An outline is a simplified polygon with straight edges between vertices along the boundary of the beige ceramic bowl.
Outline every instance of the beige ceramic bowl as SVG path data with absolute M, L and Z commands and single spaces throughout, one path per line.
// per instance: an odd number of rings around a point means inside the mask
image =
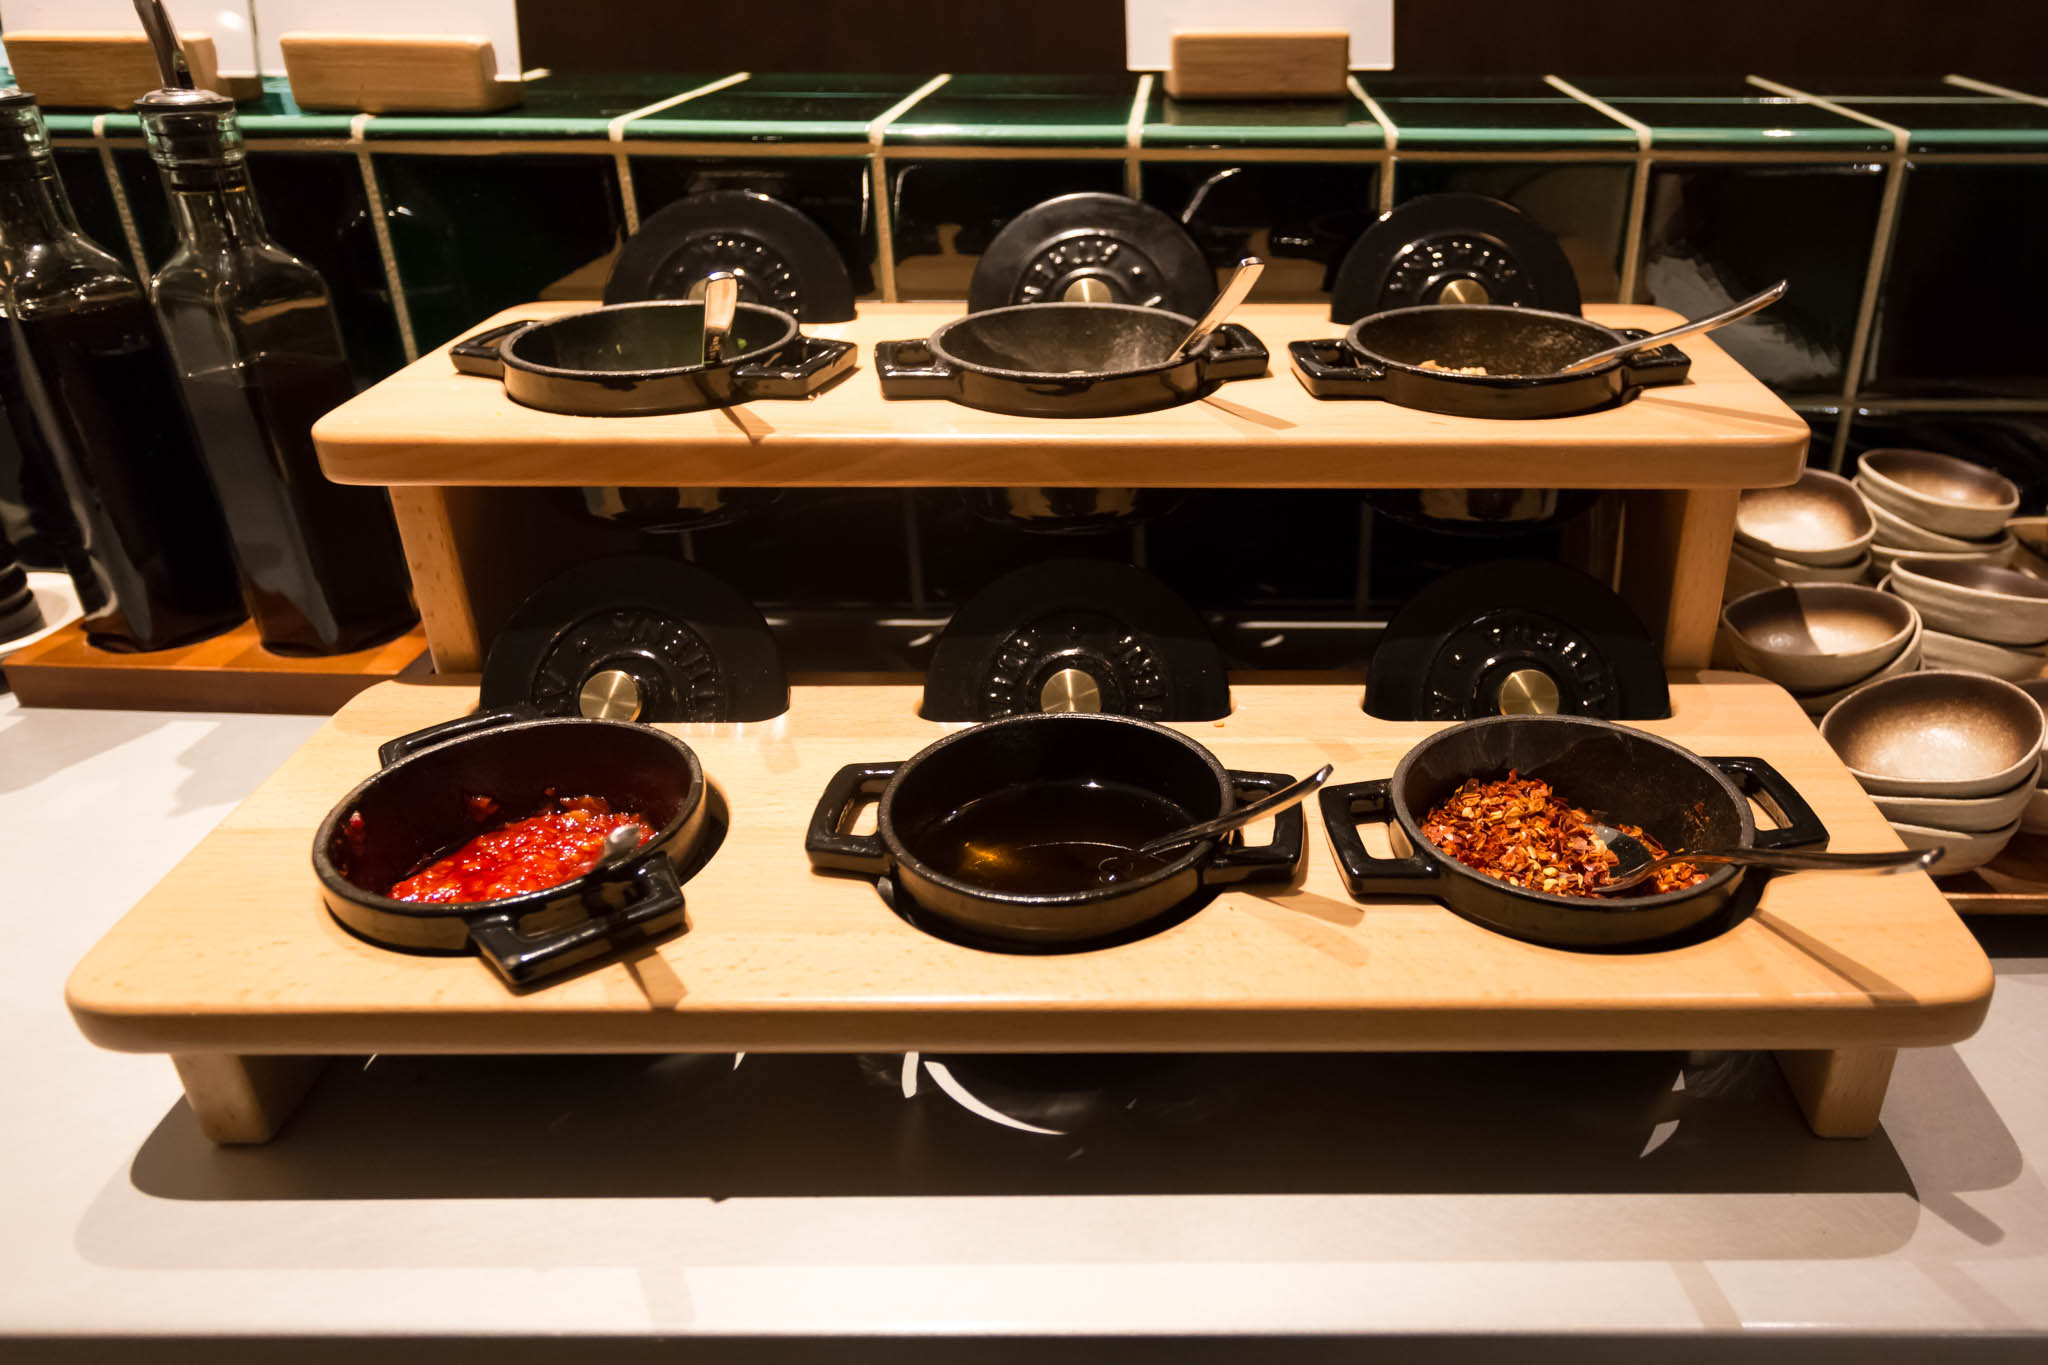
M 1749 490 L 1741 494 L 1736 515 L 1735 540 L 1785 560 L 1814 565 L 1843 565 L 1859 560 L 1872 538 L 1875 527 L 1866 502 L 1849 480 L 1822 470 L 1806 469 L 1795 483 L 1786 487 Z
M 1819 732 L 1868 791 L 1890 795 L 1984 796 L 2010 789 L 2035 767 L 2048 723 L 2034 700 L 2011 683 L 1979 675 L 1953 671 L 1923 671 L 1877 680 L 1853 691 L 1823 717 Z
M 1929 629 L 1924 631 L 1922 648 L 1925 667 L 1977 673 L 2021 685 L 2041 677 L 2048 658 L 2040 649 L 2016 649 Z
M 1899 559 L 1910 558 L 1957 563 L 1988 564 L 1997 567 L 2008 567 L 2018 553 L 2018 542 L 2008 535 L 1980 550 L 1963 553 L 1938 553 L 1874 542 L 1870 548 L 1874 574 L 1881 576 L 1892 571 Z
M 1905 449 L 1875 449 L 1862 454 L 1854 483 L 1875 503 L 1925 529 L 1971 540 L 1997 535 L 2018 507 L 2019 495 L 2016 486 L 1999 474 L 1970 462 L 1937 452 Z
M 1818 584 L 1767 589 L 1733 601 L 1724 608 L 1723 622 L 1732 633 L 1731 649 L 1742 668 L 1793 690 L 1816 691 L 1845 687 L 1872 674 L 1901 653 L 1919 625 L 1913 607 L 1903 599 L 1871 587 L 1843 584 Z
M 1813 692 L 1796 689 L 1788 689 L 1808 716 L 1818 718 L 1858 688 L 1876 680 L 1915 671 L 1922 667 L 1924 630 L 1917 628 L 1900 654 L 1868 677 L 1861 678 L 1846 686 L 1823 692 Z M 1723 633 L 1732 641 L 1734 634 L 1723 629 Z
M 1863 582 L 1870 570 L 1871 560 L 1867 552 L 1847 564 L 1839 565 L 1814 565 L 1778 557 L 1756 548 L 1738 543 L 1733 549 L 1731 559 L 1739 559 L 1784 583 Z
M 1875 528 L 1875 537 L 1892 546 L 1951 554 L 1982 553 L 1997 549 L 2001 543 L 2001 535 L 1996 535 L 1980 540 L 1970 540 L 1927 530 L 1873 502 L 1869 506 Z
M 2009 645 L 2030 645 L 2048 642 L 2048 583 L 2003 567 L 1907 556 L 1896 562 L 1891 574 L 1891 591 L 1918 607 L 1930 628 L 1974 639 Z
M 1893 830 L 1908 848 L 1919 850 L 1940 846 L 1946 850 L 1943 857 L 1928 870 L 1935 876 L 1952 876 L 1971 871 L 1994 859 L 2020 830 L 2019 820 L 2015 819 L 2011 824 L 1989 832 L 1959 831 L 1925 827 L 1910 823 L 1892 822 Z
M 2011 566 L 2034 577 L 2048 578 L 2048 516 L 2015 517 L 2007 521 L 2006 531 L 2018 541 L 2018 551 L 2013 558 Z
M 1870 797 L 1889 821 L 1936 829 L 1980 834 L 2002 829 L 2023 818 L 2025 809 L 2042 789 L 2036 784 L 2041 771 L 2037 768 L 2024 774 L 2020 783 L 2005 791 L 1981 797 L 1939 797 L 1874 794 Z

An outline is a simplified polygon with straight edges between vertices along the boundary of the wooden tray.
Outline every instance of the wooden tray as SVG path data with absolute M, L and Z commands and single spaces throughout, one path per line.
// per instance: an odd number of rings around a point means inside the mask
M 1342 334 L 1320 304 L 1250 304 L 1234 316 L 1262 339 L 1273 356 L 1268 376 L 1226 384 L 1205 401 L 1144 415 L 1064 421 L 987 413 L 942 400 L 885 400 L 871 363 L 874 342 L 925 336 L 964 311 L 957 301 L 863 305 L 857 320 L 806 329 L 859 343 L 862 367 L 812 401 L 759 401 L 728 409 L 624 419 L 549 414 L 513 404 L 496 381 L 456 374 L 441 347 L 329 413 L 313 428 L 325 471 L 338 482 L 389 485 L 953 486 L 984 485 L 1211 487 L 1577 487 L 1606 489 L 1747 488 L 1787 484 L 1797 477 L 1811 435 L 1806 423 L 1708 338 L 1683 343 L 1693 362 L 1688 384 L 1645 390 L 1635 401 L 1605 412 L 1538 421 L 1511 422 L 1417 412 L 1376 401 L 1322 401 L 1309 396 L 1289 368 L 1287 342 Z M 1592 306 L 1586 315 L 1609 325 L 1657 329 L 1678 323 L 1678 314 L 1644 306 Z M 580 311 L 589 302 L 522 305 L 477 325 Z
M 2048 913 L 2048 835 L 2020 833 L 1990 863 L 1971 872 L 1939 882 L 1953 907 L 1960 913 L 1978 915 Z
M 1186 922 L 1137 943 L 1080 955 L 1010 956 L 949 945 L 898 920 L 867 881 L 809 871 L 801 833 L 829 775 L 845 762 L 903 759 L 950 728 L 918 719 L 916 686 L 796 687 L 788 714 L 763 724 L 680 727 L 734 813 L 724 846 L 689 886 L 688 934 L 531 995 L 513 995 L 476 959 L 407 957 L 353 939 L 320 906 L 308 862 L 310 833 L 336 798 L 373 769 L 381 740 L 465 712 L 476 698 L 468 686 L 384 684 L 353 700 L 110 931 L 71 976 L 68 1000 L 85 1035 L 103 1047 L 175 1053 L 195 1107 L 217 1140 L 264 1140 L 307 1074 L 266 1054 L 791 1050 L 1285 1050 L 1780 1049 L 1817 1131 L 1849 1135 L 1873 1126 L 1895 1047 L 1944 1043 L 1970 1035 L 1986 1011 L 1993 976 L 1984 954 L 1928 879 L 1811 872 L 1773 879 L 1753 917 L 1712 941 L 1660 953 L 1599 955 L 1552 950 L 1507 939 L 1422 900 L 1355 903 L 1344 893 L 1312 810 L 1305 884 L 1289 889 L 1229 892 Z M 1785 692 L 1745 675 L 1711 674 L 1673 686 L 1674 718 L 1644 725 L 1706 754 L 1761 754 L 1795 782 L 1846 849 L 1896 847 L 1890 829 Z M 1239 686 L 1227 721 L 1183 725 L 1231 767 L 1299 773 L 1333 760 L 1343 781 L 1383 775 L 1431 724 L 1382 722 L 1362 714 L 1357 684 Z
M 276 655 L 263 648 L 254 622 L 245 621 L 233 629 L 191 645 L 145 653 L 116 653 L 91 646 L 83 626 L 75 621 L 0 660 L 0 667 L 22 706 L 329 714 L 365 689 L 405 675 L 430 672 L 424 627 L 418 626 L 384 644 L 353 653 L 315 658 Z

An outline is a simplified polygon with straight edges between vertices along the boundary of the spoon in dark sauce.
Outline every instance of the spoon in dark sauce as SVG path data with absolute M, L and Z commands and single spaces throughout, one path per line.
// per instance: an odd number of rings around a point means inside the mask
M 1277 814 L 1301 802 L 1323 785 L 1333 773 L 1333 765 L 1326 764 L 1321 769 L 1257 801 L 1236 808 L 1219 817 L 1180 829 L 1151 840 L 1130 851 L 1102 859 L 1097 872 L 1106 885 L 1138 873 L 1145 862 L 1161 863 L 1160 855 L 1189 844 L 1234 830 L 1267 816 Z

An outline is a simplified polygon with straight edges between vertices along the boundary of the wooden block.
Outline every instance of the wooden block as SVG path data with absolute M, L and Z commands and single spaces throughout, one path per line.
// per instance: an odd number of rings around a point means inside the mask
M 93 647 L 82 624 L 72 623 L 0 660 L 0 667 L 22 706 L 329 714 L 374 684 L 423 670 L 427 642 L 419 626 L 383 644 L 349 654 L 315 657 L 287 657 L 264 650 L 254 623 L 246 621 L 230 630 L 183 647 L 144 653 L 119 653 Z
M 15 85 L 34 94 L 44 108 L 122 109 L 162 84 L 151 45 L 143 33 L 31 30 L 5 32 L 4 39 Z M 215 42 L 205 33 L 182 33 L 178 36 L 197 88 L 218 91 L 239 100 L 260 95 L 260 79 L 253 76 L 223 78 L 219 73 Z
M 1852 1047 L 1829 1050 L 1776 1052 L 1779 1063 L 1815 1135 L 1828 1138 L 1864 1138 L 1876 1129 L 1897 1049 L 1878 1047 Z
M 1343 31 L 1270 32 L 1218 30 L 1176 30 L 1171 39 L 1171 65 L 1166 74 L 1166 92 L 1175 99 L 1331 98 L 1343 96 L 1347 87 L 1349 35 Z
M 1667 669 L 1703 668 L 1711 664 L 1739 490 L 1723 488 L 1665 492 L 1630 492 L 1622 541 L 1621 592 L 1663 644 L 1663 659 Z
M 301 32 L 282 34 L 281 45 L 293 97 L 302 108 L 372 112 L 481 112 L 505 108 L 520 103 L 523 88 L 519 79 L 499 80 L 493 44 L 487 38 L 472 36 L 371 36 Z
M 267 1142 L 275 1135 L 327 1063 L 327 1058 L 288 1056 L 242 1056 L 214 1053 L 179 1053 L 172 1057 L 188 1102 L 206 1137 L 217 1144 L 255 1144 Z

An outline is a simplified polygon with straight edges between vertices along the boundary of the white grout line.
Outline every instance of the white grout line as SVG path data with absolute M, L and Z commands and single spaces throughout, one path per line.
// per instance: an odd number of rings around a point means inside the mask
M 365 135 L 366 127 L 374 115 L 358 112 L 350 121 L 350 142 L 354 145 L 366 196 L 366 204 L 399 331 L 402 351 L 408 364 L 418 358 L 418 348 L 396 256 L 385 214 L 385 207 Z
M 749 78 L 750 72 L 740 71 L 615 117 L 607 125 L 607 141 L 613 145 L 625 231 L 629 234 L 639 231 L 640 215 L 624 138 L 626 125 L 636 120 L 731 86 Z
M 1381 170 L 1377 209 L 1383 214 L 1392 210 L 1394 203 L 1395 152 L 1398 146 L 1399 128 L 1355 75 L 1347 75 L 1346 84 L 1351 94 L 1361 102 L 1383 129 L 1385 155 Z
M 877 267 L 882 302 L 893 302 L 897 300 L 893 237 L 883 145 L 887 128 L 925 98 L 950 80 L 950 73 L 942 73 L 930 79 L 869 123 L 867 130 L 878 258 Z
M 1961 88 L 1998 96 L 2008 99 L 2048 107 L 2048 97 L 2030 93 L 1965 76 L 1950 74 L 1943 78 L 1945 83 Z
M 1156 73 L 1146 72 L 1140 76 L 1125 127 L 1125 150 L 1124 180 L 1126 197 L 1136 200 L 1142 198 L 1141 154 L 1145 117 L 1156 78 Z
M 140 282 L 145 292 L 149 291 L 151 272 L 125 190 L 121 182 L 111 148 L 104 135 L 104 126 L 109 114 L 100 114 L 94 118 L 92 126 L 93 137 L 127 245 Z
M 1637 154 L 1624 231 L 1623 257 L 1620 265 L 1618 295 L 1621 303 L 1634 303 L 1639 281 L 1653 138 L 1650 126 L 1630 116 L 1556 75 L 1544 76 L 1546 83 L 1631 130 L 1636 138 Z

